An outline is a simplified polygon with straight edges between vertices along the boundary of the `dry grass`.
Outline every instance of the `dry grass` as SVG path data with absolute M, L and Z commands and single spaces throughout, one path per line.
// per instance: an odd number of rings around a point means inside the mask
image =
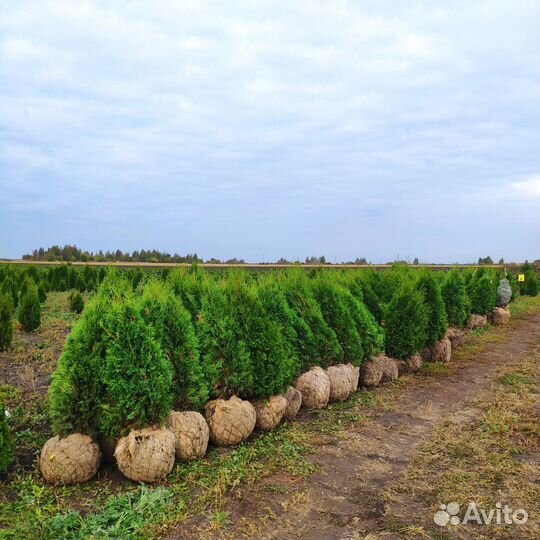
M 500 368 L 500 375 L 490 390 L 476 399 L 468 419 L 451 417 L 439 424 L 428 441 L 421 446 L 415 460 L 408 470 L 405 478 L 391 487 L 385 495 L 393 518 L 385 525 L 405 538 L 425 538 L 425 530 L 405 531 L 403 523 L 415 521 L 418 516 L 399 515 L 397 510 L 404 500 L 419 499 L 428 518 L 434 515 L 440 503 L 455 501 L 463 508 L 473 501 L 480 507 L 489 510 L 499 502 L 514 509 L 523 508 L 529 512 L 529 523 L 520 526 L 512 525 L 463 525 L 449 529 L 439 529 L 433 523 L 429 524 L 430 538 L 479 538 L 502 539 L 516 538 L 533 539 L 540 538 L 538 503 L 540 499 L 540 473 L 539 460 L 540 426 L 538 422 L 538 409 L 540 405 L 538 386 L 538 370 L 540 359 L 540 348 L 516 366 Z

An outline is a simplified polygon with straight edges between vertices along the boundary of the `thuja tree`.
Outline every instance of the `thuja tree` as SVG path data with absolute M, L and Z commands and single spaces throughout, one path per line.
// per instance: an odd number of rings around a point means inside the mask
M 4 405 L 0 402 L 0 473 L 6 472 L 8 467 L 14 458 L 13 445 L 13 441 L 8 424 L 8 420 Z
M 471 303 L 471 308 L 473 313 L 482 315 L 486 315 L 494 310 L 496 304 L 497 292 L 496 293 L 497 285 L 493 275 L 483 272 L 481 274 L 472 278 L 469 284 L 468 292 Z
M 100 295 L 89 302 L 81 318 L 68 337 L 56 370 L 53 375 L 49 395 L 49 412 L 54 433 L 62 436 L 74 432 L 84 433 L 93 436 L 97 434 L 98 429 L 99 405 L 103 401 L 104 389 L 102 379 L 105 357 L 110 335 L 105 325 L 111 300 L 107 295 Z
M 246 286 L 246 293 L 235 295 L 232 301 L 238 317 L 240 330 L 250 352 L 254 373 L 253 396 L 261 398 L 285 392 L 298 372 L 298 364 L 296 358 L 289 354 L 289 345 L 280 324 L 276 319 L 269 317 L 261 302 L 256 285 L 251 284 Z
M 226 290 L 226 285 L 223 281 L 209 282 L 205 286 L 200 313 L 196 320 L 196 330 L 199 340 L 204 372 L 210 388 L 212 397 L 229 397 L 233 395 L 249 395 L 252 391 L 254 379 L 253 365 L 247 344 L 243 339 L 239 339 L 239 333 L 235 316 L 234 309 L 230 303 L 230 291 Z
M 378 323 L 381 323 L 384 317 L 384 311 L 380 300 L 372 288 L 366 273 L 365 272 L 366 277 L 361 276 L 362 282 L 362 287 L 363 301 L 365 305 L 369 311 L 373 316 Z
M 110 332 L 103 374 L 104 391 L 101 402 L 97 404 L 99 411 L 99 433 L 107 439 L 115 440 L 130 429 L 136 429 L 162 422 L 169 413 L 173 402 L 173 393 L 172 389 L 173 375 L 172 365 L 164 353 L 155 334 L 154 327 L 145 321 L 135 301 L 128 299 L 112 305 L 108 315 Z
M 385 315 L 386 347 L 387 354 L 392 357 L 403 359 L 415 354 L 423 348 L 428 336 L 428 314 L 423 293 L 406 283 L 402 288 L 397 291 L 387 307 Z
M 40 326 L 41 320 L 41 306 L 37 287 L 33 281 L 27 280 L 25 283 L 25 292 L 21 295 L 17 314 L 19 322 L 25 331 L 31 332 L 35 330 Z
M 301 368 L 300 356 L 303 352 L 303 343 L 298 334 L 305 335 L 311 331 L 305 322 L 290 307 L 287 302 L 285 295 L 272 274 L 260 278 L 256 283 L 258 299 L 267 316 L 272 320 L 278 323 L 281 332 L 284 338 L 283 346 L 286 350 L 286 354 L 291 360 L 294 365 L 294 374 L 298 375 Z
M 365 354 L 362 345 L 362 341 L 359 335 L 352 315 L 350 310 L 352 305 L 350 299 L 351 293 L 341 286 L 337 280 L 335 275 L 331 275 L 327 272 L 320 272 L 312 282 L 312 290 L 326 322 L 334 331 L 343 350 L 343 359 L 348 362 L 359 363 Z
M 70 311 L 80 314 L 84 308 L 84 300 L 80 292 L 74 289 L 70 292 L 69 299 Z
M 427 336 L 426 344 L 431 346 L 444 337 L 448 326 L 448 322 L 440 286 L 433 272 L 423 271 L 416 284 L 416 287 L 423 295 L 428 317 Z
M 66 435 L 73 432 L 79 432 L 94 436 L 99 433 L 99 423 L 106 390 L 103 380 L 107 351 L 115 330 L 115 321 L 109 317 L 111 306 L 125 301 L 131 294 L 131 289 L 122 277 L 115 272 L 111 272 L 94 298 L 89 301 L 80 319 L 68 337 L 56 370 L 53 374 L 49 395 L 49 412 L 54 432 L 59 435 Z
M 304 370 L 314 365 L 329 365 L 339 363 L 343 358 L 343 351 L 335 332 L 324 319 L 321 309 L 313 293 L 312 286 L 304 271 L 300 269 L 293 269 L 278 275 L 279 282 L 289 305 L 302 320 L 308 325 L 310 332 L 303 336 L 299 335 L 300 339 L 305 339 L 303 353 L 300 358 Z
M 174 407 L 181 409 L 202 409 L 209 396 L 209 389 L 200 358 L 198 342 L 189 312 L 184 308 L 179 298 L 174 295 L 169 287 L 162 283 L 155 280 L 146 284 L 141 299 L 141 312 L 144 319 L 154 327 L 156 337 L 160 343 L 163 351 L 171 363 L 173 370 L 173 391 Z
M 289 304 L 283 287 L 276 274 L 272 274 L 259 277 L 258 284 L 259 289 L 258 294 L 261 304 L 269 316 L 280 323 L 284 335 L 289 342 L 292 349 L 289 354 L 297 363 L 297 372 L 310 366 L 313 358 L 313 351 L 316 350 L 316 340 L 309 325 Z
M 519 291 L 520 295 L 535 296 L 539 293 L 539 281 L 538 276 L 534 269 L 531 265 L 527 263 L 520 268 L 520 273 L 524 275 L 525 281 L 519 282 Z
M 14 331 L 13 318 L 14 310 L 13 301 L 11 295 L 0 293 L 0 351 L 4 351 L 8 349 L 12 343 Z
M 225 281 L 209 288 L 209 293 L 205 297 L 199 323 L 201 344 L 204 352 L 204 362 L 216 379 L 214 386 L 220 394 L 226 396 L 237 394 L 243 397 L 265 397 L 285 391 L 296 375 L 296 362 L 288 353 L 288 345 L 279 323 L 268 316 L 258 297 L 256 285 L 247 283 L 245 274 L 233 272 L 229 274 Z M 225 323 L 218 321 L 215 312 L 217 308 L 222 312 Z
M 375 318 L 363 303 L 351 295 L 345 295 L 344 300 L 348 308 L 352 318 L 361 341 L 363 352 L 363 358 L 370 358 L 384 351 L 384 331 Z
M 441 291 L 449 325 L 461 328 L 465 325 L 470 314 L 471 304 L 468 296 L 464 277 L 460 271 L 454 269 L 448 273 L 441 287 Z
M 190 270 L 176 269 L 168 275 L 167 280 L 175 295 L 179 297 L 183 305 L 189 312 L 195 322 L 202 308 L 204 294 L 207 281 L 207 275 L 199 268 L 196 267 Z

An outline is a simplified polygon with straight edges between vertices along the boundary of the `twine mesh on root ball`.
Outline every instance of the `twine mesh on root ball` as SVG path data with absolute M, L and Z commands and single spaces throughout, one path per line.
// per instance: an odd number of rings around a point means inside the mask
M 119 440 L 114 454 L 120 471 L 128 478 L 135 481 L 152 483 L 164 479 L 173 469 L 175 458 L 175 436 L 171 431 L 164 429 L 145 428 L 140 430 L 134 430 Z
M 182 461 L 190 461 L 198 459 L 204 456 L 208 447 L 209 437 L 209 429 L 205 419 L 200 413 L 192 411 L 182 412 L 172 411 L 167 421 L 167 428 L 174 433 L 176 445 L 176 457 Z
M 249 437 L 255 428 L 256 420 L 256 413 L 254 408 L 249 401 L 242 400 L 236 396 L 232 396 L 229 400 L 219 399 L 208 402 L 205 408 L 205 415 L 210 431 L 210 439 L 214 444 L 227 446 L 238 444 Z
M 72 434 L 64 438 L 54 437 L 48 440 L 42 450 L 39 461 L 40 471 L 47 482 L 55 484 L 75 484 L 87 481 L 97 474 L 101 460 L 101 452 L 98 445 L 87 435 L 79 434 Z

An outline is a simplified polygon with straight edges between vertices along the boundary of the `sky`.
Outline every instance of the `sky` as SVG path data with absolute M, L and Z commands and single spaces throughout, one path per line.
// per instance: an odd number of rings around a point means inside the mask
M 375 263 L 418 257 L 423 262 L 475 262 L 481 255 L 513 261 L 540 259 L 540 4 L 536 0 L 376 1 L 214 1 L 194 0 L 116 1 L 21 0 L 0 2 L 0 257 L 16 258 L 41 246 L 74 244 L 85 250 L 151 249 L 225 259 L 235 257 L 254 262 L 324 255 L 330 263 L 364 257 Z

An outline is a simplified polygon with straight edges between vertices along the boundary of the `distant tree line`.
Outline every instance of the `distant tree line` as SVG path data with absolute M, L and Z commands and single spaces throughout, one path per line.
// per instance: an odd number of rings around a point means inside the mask
M 172 255 L 166 252 L 161 252 L 157 250 L 136 250 L 131 253 L 120 250 L 112 251 L 105 251 L 100 250 L 96 253 L 89 251 L 84 251 L 78 248 L 74 245 L 66 245 L 62 247 L 56 245 L 46 249 L 42 248 L 36 249 L 30 254 L 23 255 L 23 260 L 40 261 L 91 262 L 89 261 L 102 262 L 110 261 L 127 262 L 172 263 L 198 263 L 204 261 L 195 254 L 180 255 L 176 253 Z

